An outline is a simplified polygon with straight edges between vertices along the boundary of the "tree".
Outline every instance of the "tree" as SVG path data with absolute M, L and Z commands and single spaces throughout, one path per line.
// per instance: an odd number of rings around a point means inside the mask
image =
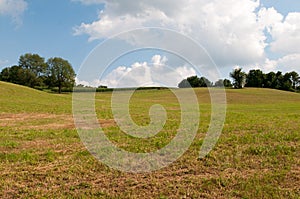
M 19 66 L 23 68 L 24 69 L 28 69 L 34 73 L 37 77 L 41 76 L 45 74 L 47 70 L 47 64 L 45 63 L 45 59 L 37 54 L 35 54 L 27 53 L 27 54 L 20 56 L 19 61 Z
M 196 76 L 190 76 L 192 77 L 188 77 L 187 80 L 189 82 L 190 86 L 194 88 L 195 87 L 200 87 L 200 79 Z
M 232 84 L 230 80 L 226 79 L 222 80 L 224 79 L 218 79 L 220 80 L 216 81 L 214 86 L 216 87 L 220 87 L 231 88 L 232 86 Z
M 233 79 L 234 81 L 233 85 L 235 89 L 236 88 L 239 89 L 244 87 L 245 83 L 246 75 L 242 70 L 242 68 L 238 68 L 240 69 L 234 69 L 233 72 L 230 73 L 230 75 Z
M 178 85 L 179 88 L 190 88 L 191 86 L 187 79 L 185 79 L 181 81 Z
M 200 78 L 196 76 L 191 76 L 186 79 L 182 80 L 178 85 L 179 88 L 185 88 L 194 87 L 192 88 L 199 87 L 209 87 L 213 86 L 213 83 L 208 80 L 207 78 L 203 77 Z
M 275 76 L 276 77 L 274 87 L 271 87 L 277 89 L 282 89 L 283 85 L 283 78 L 284 78 L 281 71 L 278 71 Z
M 290 72 L 292 83 L 293 90 L 294 88 L 296 90 L 298 83 L 299 85 L 300 78 L 298 73 L 294 71 Z
M 41 86 L 45 85 L 44 84 L 45 74 L 47 70 L 47 64 L 45 63 L 45 59 L 37 54 L 33 54 L 29 53 L 20 56 L 19 61 L 19 65 L 23 70 L 22 83 L 20 84 L 32 87 Z
M 226 79 L 225 78 L 223 82 L 224 86 L 224 87 L 228 88 L 232 88 L 233 85 L 232 84 L 230 80 Z
M 269 88 L 275 88 L 276 80 L 276 74 L 273 72 L 271 72 L 264 75 L 264 87 Z
M 67 87 L 69 88 L 74 86 L 75 82 L 75 73 L 70 63 L 64 59 L 55 57 L 56 58 L 52 58 L 48 59 L 47 63 L 48 67 L 48 83 L 50 87 L 57 86 L 58 88 L 58 92 L 61 93 L 62 89 L 62 87 Z
M 219 79 L 219 80 L 215 82 L 214 86 L 217 87 L 224 87 L 224 80 L 223 79 Z
M 247 73 L 246 83 L 245 87 L 256 87 L 260 88 L 264 86 L 264 75 L 262 71 L 260 70 L 250 70 L 248 74 Z
M 212 87 L 213 85 L 214 84 L 207 79 L 208 78 L 202 77 L 199 79 L 199 87 Z
M 26 70 L 19 66 L 15 65 L 14 66 L 5 68 L 2 71 L 0 77 L 1 75 L 1 80 L 4 81 L 22 85 L 29 86 L 33 86 L 34 84 L 34 79 L 36 79 L 32 76 L 34 76 L 30 71 Z
M 285 73 L 283 76 L 282 80 L 281 87 L 280 89 L 284 90 L 289 91 L 293 90 L 293 86 L 292 77 L 291 73 Z
M 10 82 L 10 68 L 8 67 L 6 68 L 5 68 L 1 71 L 0 76 L 0 81 L 3 81 Z

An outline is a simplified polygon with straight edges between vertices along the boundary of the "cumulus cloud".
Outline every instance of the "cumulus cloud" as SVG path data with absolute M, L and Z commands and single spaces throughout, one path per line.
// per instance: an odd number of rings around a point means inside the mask
M 279 68 L 285 68 L 285 71 L 289 71 L 293 70 L 300 71 L 300 54 L 290 54 L 288 55 L 287 55 L 279 59 L 278 59 L 276 64 L 278 67 Z
M 264 51 L 266 38 L 263 32 L 262 27 L 258 26 L 256 10 L 260 5 L 258 1 L 248 0 L 242 0 L 238 1 L 232 0 L 226 0 L 222 1 L 214 0 L 178 0 L 168 1 L 154 0 L 150 1 L 146 0 L 137 1 L 125 0 L 111 0 L 113 1 L 100 0 L 89 1 L 80 0 L 84 3 L 105 3 L 105 9 L 99 15 L 99 19 L 91 23 L 83 23 L 75 28 L 75 35 L 86 34 L 90 35 L 90 40 L 109 37 L 120 32 L 136 28 L 147 27 L 156 27 L 169 28 L 175 30 L 192 37 L 205 47 L 219 65 L 246 64 L 255 61 L 259 61 L 263 60 L 265 56 Z
M 286 16 L 284 21 L 276 23 L 272 25 L 271 26 L 270 34 L 271 34 L 274 41 L 270 44 L 271 46 L 271 50 L 274 52 L 278 52 L 284 54 L 289 54 L 300 53 L 300 47 L 299 49 L 300 43 L 300 12 L 298 13 L 290 13 Z
M 271 40 L 269 44 L 271 52 L 279 54 L 280 58 L 272 60 L 266 59 L 265 63 L 261 66 L 267 71 L 274 70 L 281 70 L 285 71 L 296 70 L 300 70 L 300 65 L 299 67 L 300 59 L 300 23 L 300 13 L 290 13 L 285 17 L 281 14 L 277 12 L 274 8 L 263 8 L 258 12 L 259 20 L 261 26 L 266 28 L 267 32 L 271 35 Z
M 300 54 L 289 54 L 287 55 L 286 55 L 277 59 L 270 59 L 266 58 L 266 60 L 262 63 L 258 63 L 244 67 L 243 68 L 244 71 L 248 71 L 251 69 L 259 69 L 265 72 L 278 71 L 286 72 L 295 71 L 299 72 L 300 70 Z
M 0 0 L 0 15 L 10 16 L 15 24 L 20 25 L 22 22 L 21 16 L 27 8 L 28 5 L 26 1 L 24 0 Z
M 104 8 L 99 14 L 98 19 L 91 23 L 83 23 L 74 28 L 76 35 L 87 34 L 91 40 L 107 38 L 119 33 L 125 31 L 137 28 L 150 27 L 158 27 L 172 29 L 191 37 L 199 43 L 206 49 L 218 66 L 234 66 L 238 65 L 247 68 L 259 67 L 264 70 L 268 71 L 277 69 L 284 70 L 285 68 L 298 67 L 296 61 L 300 52 L 300 12 L 289 13 L 285 16 L 272 7 L 267 8 L 262 5 L 259 0 L 225 0 L 221 1 L 217 0 L 174 0 L 170 1 L 152 0 L 153 1 L 145 0 L 136 1 L 128 0 L 73 0 L 87 4 L 103 4 Z M 279 58 L 269 59 L 269 53 L 275 53 Z M 137 40 L 140 42 L 150 42 L 146 38 Z M 266 47 L 271 50 L 266 52 Z M 178 46 L 184 46 L 180 43 Z
M 274 7 L 270 7 L 272 8 L 261 8 L 259 12 L 258 11 L 258 16 L 259 22 L 262 27 L 263 28 L 267 28 L 268 31 L 271 32 L 274 25 L 275 26 L 277 24 L 282 22 L 284 18 L 284 16 L 277 11 Z
M 169 66 L 167 57 L 159 55 L 152 56 L 151 63 L 145 62 L 138 62 L 134 63 L 130 66 L 120 66 L 113 70 L 107 75 L 99 80 L 93 80 L 92 82 L 82 81 L 76 78 L 76 83 L 85 85 L 90 86 L 97 87 L 100 85 L 106 85 L 111 88 L 126 87 L 139 87 L 160 86 L 177 87 L 178 83 L 183 79 L 189 76 L 196 75 L 196 73 L 194 69 L 188 65 L 173 67 Z

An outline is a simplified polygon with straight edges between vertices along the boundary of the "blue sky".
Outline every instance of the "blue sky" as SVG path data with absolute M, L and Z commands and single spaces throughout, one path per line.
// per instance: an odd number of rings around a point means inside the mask
M 22 24 L 18 24 L 13 21 L 10 16 L 0 16 L 0 44 L 1 42 L 0 51 L 1 53 L 0 58 L 5 64 L 0 65 L 0 67 L 9 66 L 13 64 L 17 64 L 19 56 L 25 53 L 37 53 L 46 58 L 57 56 L 62 57 L 70 61 L 74 68 L 77 69 L 87 54 L 96 46 L 98 42 L 88 42 L 88 36 L 74 36 L 73 27 L 84 21 L 87 22 L 91 21 L 97 17 L 97 13 L 104 7 L 100 5 L 94 6 L 83 6 L 81 3 L 62 0 L 63 1 L 39 1 L 34 0 L 30 1 L 27 1 L 28 5 L 27 8 L 21 17 Z
M 20 55 L 27 53 L 37 53 L 46 59 L 57 56 L 67 59 L 77 71 L 84 60 L 97 45 L 111 36 L 127 30 L 144 27 L 160 27 L 175 30 L 192 38 L 203 45 L 216 63 L 220 67 L 221 77 L 228 77 L 229 72 L 236 67 L 242 67 L 246 70 L 253 68 L 259 68 L 265 71 L 276 70 L 288 71 L 295 70 L 300 72 L 300 13 L 300 0 L 263 0 L 259 2 L 251 0 L 198 1 L 194 0 L 153 1 L 111 0 L 59 0 L 54 1 L 46 0 L 42 1 L 34 0 L 0 0 L 0 69 L 16 64 Z M 153 60 L 163 61 L 165 56 L 169 63 L 174 63 L 175 58 L 170 54 L 153 51 L 145 53 L 135 54 L 122 59 L 109 71 L 116 74 L 109 77 L 113 78 L 120 73 L 117 66 L 124 66 L 131 68 L 134 63 L 146 62 L 147 66 L 153 64 Z M 184 76 L 195 74 L 190 69 L 180 74 Z M 110 86 L 114 86 L 111 79 L 103 81 Z M 89 83 L 96 80 L 81 80 Z M 176 67 L 183 69 L 179 62 Z M 154 57 L 160 54 L 160 58 Z
M 283 14 L 286 15 L 291 12 L 299 12 L 300 10 L 300 2 L 296 0 L 264 0 L 260 2 L 262 3 L 261 4 L 266 7 L 273 7 L 278 11 Z

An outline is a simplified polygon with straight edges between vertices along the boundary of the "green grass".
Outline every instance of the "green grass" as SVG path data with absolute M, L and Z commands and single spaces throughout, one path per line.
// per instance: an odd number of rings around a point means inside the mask
M 204 159 L 198 159 L 199 150 L 208 129 L 210 117 L 210 101 L 207 89 L 196 89 L 201 116 L 199 129 L 196 138 L 187 152 L 180 158 L 169 166 L 161 170 L 150 173 L 139 174 L 125 173 L 114 170 L 99 162 L 87 151 L 81 142 L 73 124 L 71 105 L 72 96 L 68 94 L 59 95 L 42 92 L 16 85 L 0 82 L 0 198 L 158 198 L 294 198 L 300 198 L 300 132 L 300 94 L 268 89 L 257 89 L 227 90 L 227 116 L 222 134 L 214 150 Z M 150 121 L 148 116 L 149 108 L 154 104 L 162 104 L 168 112 L 168 119 L 163 130 L 154 137 L 147 139 L 139 139 L 127 135 L 119 129 L 114 122 L 110 106 L 111 93 L 96 93 L 96 105 L 97 115 L 105 132 L 113 143 L 126 150 L 133 152 L 151 152 L 161 148 L 170 142 L 176 133 L 180 120 L 180 107 L 176 98 L 169 90 L 139 90 L 131 97 L 130 112 L 135 122 L 140 125 L 147 125 Z
M 64 114 L 62 113 L 71 114 L 71 95 L 67 95 L 51 94 L 25 87 L 17 85 L 13 85 L 9 83 L 0 82 L 0 91 L 1 99 L 0 104 L 1 110 L 0 108 L 0 113 L 45 113 Z

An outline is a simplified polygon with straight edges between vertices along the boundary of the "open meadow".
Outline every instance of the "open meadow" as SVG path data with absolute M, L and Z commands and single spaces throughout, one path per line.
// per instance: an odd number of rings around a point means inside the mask
M 203 159 L 198 159 L 199 151 L 210 121 L 210 97 L 207 89 L 195 89 L 199 101 L 200 115 L 199 121 L 200 125 L 196 138 L 187 152 L 179 159 L 166 168 L 150 173 L 137 174 L 120 172 L 112 169 L 96 160 L 86 149 L 82 143 L 75 128 L 72 115 L 72 94 L 51 94 L 12 84 L 0 82 L 0 198 L 182 198 L 300 198 L 300 94 L 276 90 L 247 88 L 238 90 L 232 89 L 226 90 L 227 96 L 227 115 L 222 134 L 217 144 L 211 153 Z M 111 92 L 96 93 L 96 108 L 99 122 L 110 140 L 118 146 L 132 152 L 151 152 L 163 147 L 173 139 L 180 122 L 180 107 L 176 98 L 169 90 L 139 90 L 132 96 L 130 110 L 133 120 L 140 125 L 147 125 L 149 121 L 148 110 L 154 104 L 162 104 L 168 112 L 168 119 L 163 130 L 154 137 L 149 139 L 139 139 L 130 137 L 121 132 L 114 120 L 110 107 Z

